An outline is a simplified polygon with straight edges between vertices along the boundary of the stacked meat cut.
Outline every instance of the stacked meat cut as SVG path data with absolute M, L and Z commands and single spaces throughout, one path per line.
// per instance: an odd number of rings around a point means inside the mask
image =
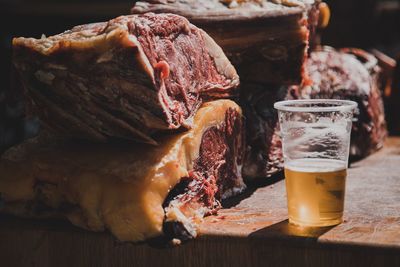
M 213 99 L 230 96 L 239 83 L 238 75 L 220 48 L 205 32 L 190 24 L 185 18 L 171 14 L 167 15 L 146 14 L 142 16 L 122 16 L 108 22 L 78 26 L 61 34 L 42 39 L 20 38 L 14 39 L 14 62 L 26 87 L 30 103 L 43 122 L 55 132 L 70 136 L 85 137 L 89 139 L 104 140 L 110 137 L 117 137 L 155 143 L 153 136 L 158 132 L 176 129 L 182 126 L 190 127 L 191 120 L 204 98 Z
M 154 237 L 164 233 L 167 237 L 185 239 L 196 236 L 196 225 L 205 215 L 213 213 L 219 209 L 221 200 L 239 193 L 245 188 L 241 175 L 242 127 L 242 115 L 240 109 L 234 102 L 227 100 L 220 100 L 204 104 L 194 116 L 194 127 L 188 131 L 160 138 L 158 146 L 146 144 L 127 144 L 123 142 L 105 143 L 95 143 L 62 138 L 42 133 L 39 137 L 28 141 L 7 151 L 0 164 L 0 190 L 2 199 L 5 203 L 1 211 L 17 215 L 41 218 L 54 217 L 65 217 L 78 226 L 95 231 L 110 230 L 119 240 L 136 241 Z
M 95 231 L 108 229 L 120 240 L 138 241 L 164 234 L 170 237 L 185 239 L 196 236 L 196 225 L 205 215 L 214 213 L 220 206 L 220 201 L 241 192 L 245 187 L 241 174 L 244 140 L 241 108 L 233 101 L 221 99 L 233 95 L 239 82 L 237 73 L 218 45 L 205 32 L 189 23 L 184 17 L 171 14 L 149 14 L 122 16 L 107 22 L 79 26 L 61 34 L 42 39 L 14 38 L 14 63 L 22 81 L 32 112 L 39 115 L 44 128 L 40 136 L 13 148 L 4 155 L 0 165 L 0 198 L 5 204 L 1 209 L 6 212 L 30 217 L 65 217 L 76 225 Z

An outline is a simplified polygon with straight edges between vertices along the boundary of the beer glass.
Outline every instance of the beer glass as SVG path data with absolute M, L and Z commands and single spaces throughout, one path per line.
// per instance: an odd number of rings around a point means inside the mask
M 293 100 L 276 102 L 274 106 L 278 111 L 284 161 L 285 176 L 289 222 L 295 224 L 305 226 L 328 226 L 342 223 L 343 214 L 346 176 L 348 162 L 353 113 L 357 106 L 356 102 L 344 100 L 322 99 L 313 99 L 311 100 Z

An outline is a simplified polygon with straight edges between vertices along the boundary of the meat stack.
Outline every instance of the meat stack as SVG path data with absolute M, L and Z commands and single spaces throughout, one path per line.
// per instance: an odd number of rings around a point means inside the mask
M 264 179 L 282 170 L 281 146 L 274 102 L 285 99 L 312 98 L 342 98 L 357 100 L 360 107 L 352 138 L 352 154 L 362 157 L 381 147 L 386 132 L 382 105 L 377 83 L 379 71 L 371 56 L 358 50 L 309 52 L 307 48 L 315 46 L 314 34 L 319 20 L 326 24 L 326 18 L 320 17 L 320 2 L 311 0 L 152 0 L 137 1 L 132 9 L 133 15 L 119 17 L 107 22 L 78 26 L 61 34 L 42 39 L 14 38 L 14 63 L 25 89 L 31 112 L 38 114 L 46 131 L 36 138 L 9 150 L 0 162 L 0 201 L 5 203 L 0 211 L 31 217 L 63 216 L 78 226 L 97 231 L 108 229 L 120 240 L 136 241 L 150 238 L 163 234 L 171 238 L 187 239 L 196 236 L 196 225 L 205 215 L 214 213 L 221 206 L 220 201 L 243 191 L 247 182 L 259 178 Z M 205 30 L 197 28 L 181 15 Z M 241 118 L 246 117 L 246 128 Z M 236 69 L 241 77 L 241 87 Z
M 221 98 L 232 96 L 240 82 L 237 73 L 218 45 L 205 32 L 191 24 L 183 17 L 171 14 L 149 14 L 122 16 L 107 22 L 78 26 L 61 34 L 42 39 L 14 38 L 14 63 L 25 89 L 32 113 L 38 114 L 45 129 L 36 139 L 30 140 L 9 150 L 0 162 L 0 191 L 1 211 L 29 217 L 65 217 L 78 226 L 97 231 L 108 229 L 120 240 L 138 241 L 164 234 L 171 238 L 187 239 L 196 236 L 196 225 L 204 216 L 215 212 L 223 199 L 240 193 L 245 187 L 241 174 L 243 146 L 242 110 L 235 102 Z

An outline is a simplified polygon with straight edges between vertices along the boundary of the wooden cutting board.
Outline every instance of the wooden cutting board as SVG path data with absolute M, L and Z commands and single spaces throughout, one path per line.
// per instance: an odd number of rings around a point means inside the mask
M 117 242 L 109 233 L 92 233 L 77 228 L 66 222 L 53 221 L 49 222 L 0 217 L 0 266 L 155 266 L 349 266 L 400 266 L 400 138 L 389 138 L 384 149 L 364 160 L 353 164 L 348 172 L 345 205 L 345 222 L 335 227 L 315 228 L 296 227 L 288 224 L 284 181 L 276 178 L 274 183 L 250 187 L 246 193 L 225 203 L 226 209 L 221 210 L 217 216 L 207 217 L 201 226 L 200 235 L 197 239 L 173 248 L 161 248 L 148 243 L 137 244 Z

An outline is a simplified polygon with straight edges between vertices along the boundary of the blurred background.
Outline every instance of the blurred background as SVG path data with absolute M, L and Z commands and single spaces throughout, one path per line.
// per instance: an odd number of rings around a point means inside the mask
M 24 108 L 21 99 L 20 87 L 13 78 L 14 74 L 11 64 L 11 43 L 13 37 L 19 36 L 39 38 L 42 34 L 51 35 L 59 33 L 76 25 L 92 22 L 103 21 L 128 13 L 134 0 L 120 0 L 116 1 L 98 0 L 61 0 L 57 1 L 43 0 L 0 0 L 0 99 L 0 153 L 13 144 L 27 137 L 34 135 L 38 131 L 37 121 L 33 119 L 26 120 L 23 115 Z M 400 58 L 400 0 L 326 0 L 331 10 L 331 19 L 329 25 L 321 34 L 321 43 L 335 47 L 359 47 L 370 51 L 374 49 L 375 55 L 378 55 L 383 67 L 389 76 L 393 71 L 398 74 L 393 77 L 400 77 L 400 70 L 395 68 L 395 60 Z M 397 114 L 400 112 L 394 108 L 400 100 L 399 93 L 400 82 L 394 79 L 394 86 L 384 92 L 387 109 L 387 114 Z M 397 116 L 388 116 L 390 133 L 398 133 L 399 129 L 396 129 L 397 120 Z

